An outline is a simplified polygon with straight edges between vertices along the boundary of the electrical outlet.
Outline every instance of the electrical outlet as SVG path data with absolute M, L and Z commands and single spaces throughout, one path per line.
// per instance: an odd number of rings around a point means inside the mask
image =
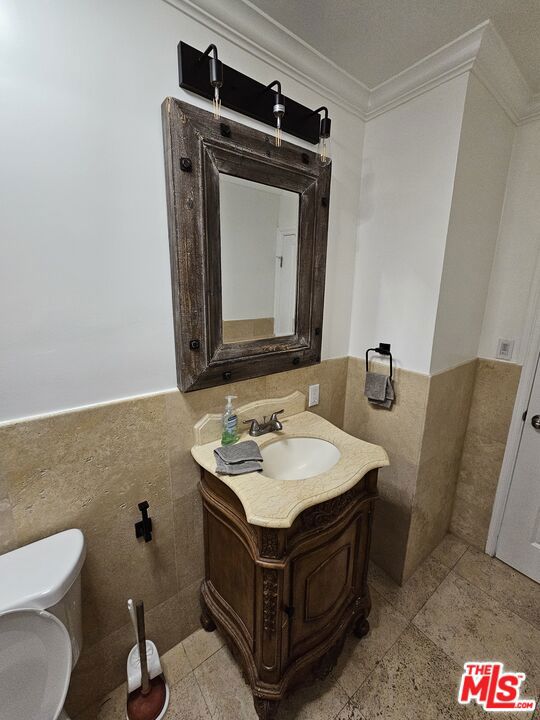
M 309 385 L 308 398 L 308 406 L 311 407 L 318 405 L 319 403 L 320 387 L 318 383 L 313 385 Z
M 512 358 L 514 346 L 514 340 L 503 339 L 501 338 L 498 342 L 496 358 L 500 359 L 510 361 Z

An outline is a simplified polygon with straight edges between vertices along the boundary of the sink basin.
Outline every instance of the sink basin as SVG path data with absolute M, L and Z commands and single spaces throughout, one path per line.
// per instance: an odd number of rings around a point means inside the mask
M 342 456 L 336 446 L 329 442 L 318 438 L 297 437 L 281 439 L 260 448 L 263 459 L 263 475 L 278 480 L 303 480 L 324 473 L 333 467 Z

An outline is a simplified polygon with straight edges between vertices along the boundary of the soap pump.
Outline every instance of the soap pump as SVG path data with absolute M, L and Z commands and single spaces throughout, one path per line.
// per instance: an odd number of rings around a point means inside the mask
M 226 404 L 223 416 L 222 445 L 227 445 L 232 444 L 238 441 L 239 437 L 237 429 L 238 421 L 237 415 L 234 411 L 232 401 L 238 396 L 230 395 L 226 397 Z

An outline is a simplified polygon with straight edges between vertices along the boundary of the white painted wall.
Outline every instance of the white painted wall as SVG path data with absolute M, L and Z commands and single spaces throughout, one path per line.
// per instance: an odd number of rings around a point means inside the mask
M 370 121 L 366 126 L 362 166 L 362 185 L 356 259 L 350 350 L 351 355 L 362 357 L 366 348 L 377 345 L 379 341 L 390 342 L 398 364 L 410 370 L 427 373 L 430 369 L 437 306 L 448 226 L 468 76 L 462 75 Z
M 527 315 L 535 272 L 539 265 L 540 243 L 540 120 L 517 128 L 508 177 L 508 184 L 491 278 L 479 349 L 480 357 L 495 358 L 498 338 L 515 339 L 513 362 L 523 363 L 527 340 Z
M 169 94 L 206 107 L 207 103 L 184 93 L 177 87 L 176 45 L 181 38 L 200 48 L 217 41 L 222 59 L 267 83 L 280 76 L 286 92 L 312 108 L 327 103 L 333 120 L 334 154 L 322 357 L 346 356 L 348 349 L 363 131 L 363 122 L 294 80 L 294 68 L 289 77 L 159 0 L 51 0 L 2 0 L 0 30 L 1 93 L 0 130 L 1 255 L 0 272 L 0 421 L 175 387 L 175 375 L 160 104 Z
M 274 288 L 276 240 L 280 211 L 281 195 L 267 190 L 262 185 L 246 182 L 233 182 L 227 175 L 220 175 L 220 214 L 223 321 L 274 317 Z
M 433 374 L 477 357 L 489 283 L 501 216 L 515 127 L 501 107 L 475 76 L 471 75 L 468 84 L 448 231 L 437 313 L 430 370 Z

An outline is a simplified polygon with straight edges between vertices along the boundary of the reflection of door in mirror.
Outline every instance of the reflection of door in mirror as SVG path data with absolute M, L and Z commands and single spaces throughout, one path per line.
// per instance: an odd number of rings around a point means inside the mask
M 299 194 L 220 173 L 220 217 L 221 251 L 223 342 L 230 343 L 290 335 L 295 333 L 297 245 L 299 209 Z

